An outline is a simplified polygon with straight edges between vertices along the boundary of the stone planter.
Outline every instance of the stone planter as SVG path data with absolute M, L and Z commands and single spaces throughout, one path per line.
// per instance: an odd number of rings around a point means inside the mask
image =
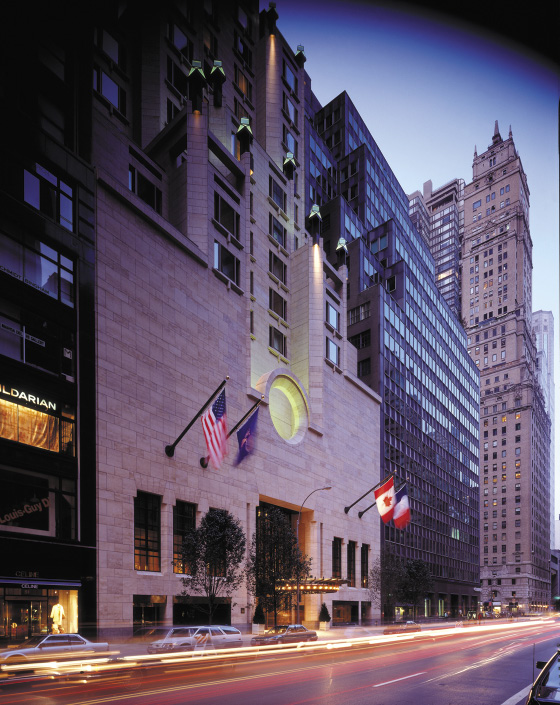
M 252 623 L 252 634 L 256 635 L 260 635 L 264 634 L 265 630 L 265 625 L 263 624 L 258 624 Z
M 320 622 L 319 625 L 319 629 L 320 631 L 324 631 L 330 629 L 330 622 Z

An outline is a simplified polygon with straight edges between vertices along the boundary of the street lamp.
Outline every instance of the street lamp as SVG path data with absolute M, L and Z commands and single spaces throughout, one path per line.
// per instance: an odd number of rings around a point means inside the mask
M 299 510 L 297 522 L 296 527 L 296 543 L 299 550 L 299 527 L 301 515 L 302 510 L 305 503 L 310 496 L 317 491 L 329 490 L 333 489 L 331 485 L 328 485 L 320 488 L 317 488 L 308 494 L 302 503 Z M 299 623 L 299 602 L 300 592 L 299 587 L 300 583 L 299 578 L 299 561 L 296 573 L 296 616 L 297 614 L 296 623 L 300 624 Z

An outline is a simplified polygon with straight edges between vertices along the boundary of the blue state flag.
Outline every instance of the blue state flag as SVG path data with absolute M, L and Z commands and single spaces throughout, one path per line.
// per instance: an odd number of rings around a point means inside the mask
M 255 411 L 237 432 L 237 436 L 239 448 L 237 457 L 235 463 L 237 465 L 246 457 L 254 451 L 256 438 L 256 429 L 259 409 L 257 408 Z

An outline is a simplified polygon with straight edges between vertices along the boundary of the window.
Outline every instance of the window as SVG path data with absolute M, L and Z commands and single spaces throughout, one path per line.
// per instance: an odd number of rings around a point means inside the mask
M 287 302 L 278 292 L 271 288 L 269 290 L 269 307 L 271 311 L 272 311 L 280 317 L 285 320 L 287 320 Z
M 216 191 L 214 194 L 214 219 L 224 228 L 237 239 L 239 239 L 240 231 L 240 214 L 223 198 Z
M 481 205 L 481 200 L 479 200 L 473 203 L 473 211 L 480 207 Z
M 269 332 L 269 346 L 284 356 L 288 355 L 287 354 L 286 345 L 286 336 L 280 331 L 274 327 L 270 325 Z
M 178 64 L 176 64 L 168 55 L 167 59 L 166 78 L 169 84 L 174 88 L 183 96 L 188 97 L 188 80 L 186 75 Z
M 298 112 L 292 100 L 288 97 L 285 92 L 283 95 L 283 108 L 289 119 L 291 123 L 297 124 L 298 116 Z
M 361 549 L 361 588 L 368 588 L 369 559 L 369 545 L 365 544 L 362 544 Z
M 68 230 L 73 231 L 73 190 L 70 186 L 40 164 L 36 163 L 31 171 L 24 168 L 24 201 L 54 220 Z
M 117 65 L 124 70 L 126 65 L 125 62 L 125 54 L 121 45 L 116 38 L 104 29 L 100 30 L 96 28 L 94 30 L 94 43 Z
M 334 329 L 338 331 L 340 326 L 340 314 L 334 306 L 328 302 L 326 302 L 326 320 L 329 325 Z
M 356 581 L 356 542 L 352 541 L 349 541 L 347 547 L 347 575 L 348 583 L 349 587 L 355 587 Z
M 371 365 L 370 358 L 366 358 L 366 359 L 358 361 L 357 372 L 358 377 L 361 378 L 367 376 L 371 373 Z
M 287 265 L 274 253 L 271 250 L 269 253 L 269 272 L 281 282 L 286 284 L 287 278 Z
M 214 269 L 220 272 L 239 287 L 240 275 L 240 261 L 222 245 L 216 241 L 214 243 Z
M 249 81 L 246 75 L 241 71 L 236 64 L 234 73 L 235 79 L 235 84 L 237 87 L 245 97 L 248 101 L 252 102 L 252 85 Z
M 296 160 L 298 156 L 298 144 L 293 135 L 287 127 L 283 124 L 283 142 L 286 147 L 288 151 L 292 152 Z
M 338 366 L 340 365 L 340 349 L 338 345 L 334 341 L 327 337 L 326 340 L 326 355 L 327 359 L 333 363 Z
M 286 230 L 278 220 L 271 214 L 269 214 L 269 233 L 274 240 L 278 242 L 281 246 L 285 248 L 286 244 Z
M 332 544 L 332 577 L 340 579 L 342 578 L 341 565 L 342 543 L 342 538 L 334 537 Z
M 352 336 L 348 339 L 351 344 L 358 349 L 361 349 L 369 346 L 371 341 L 371 337 L 370 330 L 366 330 L 356 335 Z
M 173 569 L 174 573 L 188 573 L 188 567 L 183 560 L 182 551 L 184 536 L 187 531 L 195 528 L 196 505 L 178 500 L 173 508 Z
M 2 257 L 0 264 L 0 271 L 56 299 L 73 308 L 75 299 L 74 274 L 74 265 L 72 261 L 53 248 L 38 240 L 29 239 L 29 246 L 22 245 L 0 234 L 0 250 Z
M 278 183 L 271 177 L 269 177 L 269 195 L 272 199 L 283 211 L 287 211 L 287 195 Z
M 297 78 L 292 70 L 286 61 L 284 59 L 283 66 L 283 77 L 292 92 L 297 93 L 298 87 L 298 83 Z
M 234 47 L 237 52 L 245 64 L 250 68 L 252 67 L 252 53 L 247 42 L 235 31 L 234 42 Z
M 99 67 L 94 65 L 93 74 L 93 86 L 94 90 L 106 99 L 121 115 L 126 116 L 126 91 Z
M 134 193 L 150 207 L 155 210 L 158 214 L 162 214 L 162 191 L 151 182 L 133 166 L 129 165 L 129 189 Z
M 193 48 L 191 43 L 183 32 L 176 24 L 169 22 L 167 26 L 167 34 L 168 38 L 178 51 L 190 62 L 192 62 L 193 54 Z
M 349 311 L 349 324 L 351 325 L 365 319 L 370 317 L 370 304 L 371 303 L 367 302 L 354 308 Z
M 43 399 L 27 393 L 27 402 L 31 406 L 26 406 L 0 399 L 0 437 L 53 452 L 71 456 L 75 456 L 75 414 L 73 409 L 66 404 L 59 410 L 57 404 L 49 399 Z M 45 413 L 41 410 L 46 407 L 52 413 Z M 18 398 L 12 394 L 11 399 Z
M 160 570 L 161 554 L 161 496 L 139 492 L 134 500 L 134 560 L 135 570 L 156 572 Z

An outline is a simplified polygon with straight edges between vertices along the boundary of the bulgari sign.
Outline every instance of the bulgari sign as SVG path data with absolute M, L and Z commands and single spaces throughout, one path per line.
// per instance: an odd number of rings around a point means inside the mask
M 2 395 L 21 400 L 41 407 L 45 407 L 46 409 L 56 411 L 56 403 L 24 391 L 22 391 L 12 387 L 8 388 L 3 385 L 0 385 L 0 391 Z

